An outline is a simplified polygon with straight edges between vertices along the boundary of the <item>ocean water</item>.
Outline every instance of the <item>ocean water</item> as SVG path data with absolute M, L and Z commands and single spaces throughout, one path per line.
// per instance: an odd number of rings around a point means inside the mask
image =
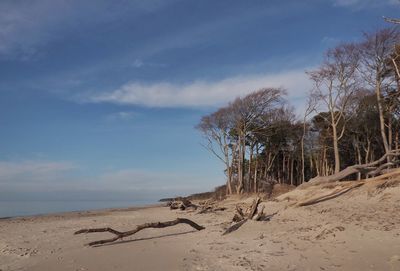
M 73 200 L 69 201 L 65 200 L 61 201 L 56 200 L 46 201 L 42 201 L 36 200 L 34 201 L 0 201 L 0 218 L 8 217 L 36 215 L 56 213 L 64 212 L 93 210 L 111 208 L 119 208 L 130 207 L 143 206 L 151 204 L 156 204 L 157 202 L 153 200 L 129 201 L 111 201 L 95 200 L 79 201 Z

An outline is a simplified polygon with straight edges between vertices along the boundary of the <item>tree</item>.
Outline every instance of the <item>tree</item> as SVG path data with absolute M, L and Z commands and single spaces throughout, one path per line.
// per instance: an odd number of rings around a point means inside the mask
M 340 165 L 339 142 L 344 135 L 346 124 L 350 116 L 346 115 L 352 97 L 357 89 L 357 77 L 358 59 L 355 44 L 344 44 L 328 51 L 325 61 L 321 67 L 315 71 L 309 72 L 310 79 L 314 82 L 314 88 L 311 94 L 312 98 L 319 101 L 319 109 L 329 112 L 328 120 L 330 124 L 331 128 L 335 162 L 335 173 L 340 172 Z
M 305 146 L 304 146 L 307 129 L 307 118 L 315 111 L 316 103 L 315 98 L 314 100 L 312 96 L 309 96 L 303 118 L 303 124 L 302 122 L 303 128 L 303 133 L 301 139 L 301 148 L 302 168 L 302 176 L 301 183 L 305 182 Z
M 238 98 L 229 106 L 232 108 L 233 120 L 234 124 L 233 128 L 238 137 L 238 176 L 237 193 L 243 193 L 244 189 L 244 179 L 245 171 L 244 166 L 246 150 L 246 139 L 256 126 L 255 124 L 261 121 L 261 116 L 265 115 L 269 111 L 282 102 L 282 95 L 286 92 L 282 89 L 276 88 L 264 88 L 248 95 L 242 98 Z
M 196 128 L 201 131 L 205 138 L 207 143 L 204 146 L 220 160 L 224 163 L 226 169 L 227 181 L 227 194 L 233 194 L 232 177 L 232 163 L 234 159 L 235 155 L 235 150 L 232 151 L 232 144 L 231 139 L 230 132 L 232 128 L 231 107 L 224 107 L 209 115 L 203 117 L 199 123 Z
M 390 66 L 387 60 L 390 59 L 396 44 L 399 40 L 400 36 L 398 31 L 394 28 L 387 28 L 374 33 L 366 33 L 364 36 L 364 40 L 358 47 L 361 63 L 360 68 L 361 74 L 367 84 L 374 89 L 377 100 L 381 136 L 383 145 L 386 153 L 390 152 L 391 148 L 386 130 L 388 126 L 387 123 L 387 118 L 385 119 L 386 112 L 385 107 L 385 91 L 390 89 L 390 87 L 393 83 L 393 78 L 388 76 L 388 71 L 390 70 Z

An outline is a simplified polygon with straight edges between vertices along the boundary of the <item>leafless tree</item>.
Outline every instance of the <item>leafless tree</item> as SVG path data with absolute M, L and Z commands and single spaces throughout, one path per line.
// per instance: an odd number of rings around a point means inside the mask
M 227 181 L 227 194 L 233 194 L 232 175 L 232 162 L 234 161 L 236 152 L 232 144 L 234 144 L 231 139 L 230 132 L 232 128 L 232 114 L 231 107 L 224 107 L 209 115 L 202 117 L 200 123 L 196 128 L 201 131 L 204 136 L 206 140 L 206 144 L 203 146 L 207 149 L 212 153 L 220 160 L 224 163 L 226 169 Z
M 305 182 L 305 150 L 304 143 L 307 131 L 307 120 L 312 113 L 315 112 L 316 108 L 316 101 L 313 96 L 310 95 L 308 98 L 306 107 L 303 118 L 303 132 L 301 140 L 301 148 L 302 168 L 302 178 L 301 183 Z
M 351 98 L 357 89 L 357 79 L 358 55 L 354 44 L 344 44 L 328 51 L 324 64 L 317 70 L 308 73 L 315 86 L 311 94 L 312 98 L 320 102 L 319 109 L 329 113 L 329 117 L 327 120 L 330 124 L 332 132 L 332 139 L 335 162 L 335 173 L 340 172 L 340 166 L 339 141 L 343 137 L 346 127 L 346 123 L 349 118 L 346 111 L 350 105 Z
M 390 89 L 394 81 L 392 77 L 387 76 L 390 68 L 389 62 L 386 60 L 391 59 L 393 51 L 400 38 L 399 32 L 394 28 L 387 28 L 374 33 L 366 33 L 364 42 L 359 45 L 360 62 L 361 62 L 360 68 L 361 74 L 367 84 L 374 89 L 377 99 L 379 115 L 381 135 L 384 148 L 386 153 L 389 153 L 391 149 L 388 138 L 388 134 L 386 130 L 388 126 L 385 117 L 386 114 L 384 97 L 385 95 L 385 91 Z

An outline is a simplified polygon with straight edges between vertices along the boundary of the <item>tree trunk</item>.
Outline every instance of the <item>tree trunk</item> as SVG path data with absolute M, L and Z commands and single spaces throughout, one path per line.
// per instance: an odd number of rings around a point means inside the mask
M 304 121 L 303 130 L 303 134 L 301 140 L 301 152 L 302 164 L 301 173 L 302 171 L 301 179 L 301 183 L 304 183 L 305 181 L 305 159 L 304 148 L 304 144 L 306 129 L 306 125 Z
M 248 175 L 247 181 L 248 185 L 248 191 L 250 192 L 252 190 L 251 173 L 252 172 L 251 169 L 253 157 L 254 147 L 254 145 L 251 145 L 250 148 L 249 164 L 248 169 L 247 175 Z
M 238 175 L 238 185 L 237 192 L 238 194 L 242 194 L 244 191 L 244 168 L 245 148 L 245 143 L 244 132 L 241 131 L 239 137 L 239 156 Z
M 381 93 L 381 81 L 378 77 L 377 80 L 376 93 L 378 109 L 379 114 L 380 128 L 383 145 L 384 145 L 385 153 L 389 153 L 390 150 L 389 149 L 387 137 L 385 129 L 385 123 L 384 116 L 383 103 Z M 388 155 L 388 162 L 390 161 L 390 157 Z M 379 72 L 376 73 L 379 74 Z
M 358 142 L 356 144 L 355 142 L 356 156 L 358 160 L 358 164 L 361 165 L 362 163 L 362 159 L 360 150 Z M 361 172 L 358 172 L 357 175 L 357 180 L 361 180 Z
M 333 140 L 334 156 L 335 162 L 335 168 L 334 173 L 338 173 L 340 170 L 340 157 L 338 144 L 338 140 L 337 129 L 336 124 L 334 124 L 335 119 L 332 119 L 332 125 L 331 123 L 332 128 Z
M 294 159 L 291 159 L 291 163 L 290 174 L 290 181 L 291 185 L 294 185 L 294 177 L 293 173 L 294 167 Z

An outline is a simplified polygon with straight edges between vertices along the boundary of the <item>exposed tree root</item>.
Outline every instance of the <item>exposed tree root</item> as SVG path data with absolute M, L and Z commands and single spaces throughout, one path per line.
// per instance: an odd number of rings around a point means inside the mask
M 374 177 L 374 176 L 382 174 L 387 168 L 398 164 L 398 161 L 393 161 L 383 164 L 382 163 L 386 161 L 389 157 L 393 158 L 394 157 L 400 156 L 400 149 L 396 149 L 386 154 L 379 159 L 375 161 L 370 163 L 350 166 L 339 172 L 335 174 L 327 176 L 318 176 L 312 179 L 308 182 L 301 185 L 299 187 L 305 188 L 313 185 L 317 185 L 325 183 L 338 181 L 342 180 L 347 177 L 354 174 L 359 173 L 365 174 L 365 175 Z
M 113 238 L 95 241 L 86 244 L 90 246 L 100 245 L 113 242 L 123 238 L 134 234 L 144 229 L 149 228 L 163 228 L 177 225 L 182 223 L 187 224 L 199 231 L 205 229 L 205 227 L 199 225 L 192 221 L 188 219 L 182 218 L 178 218 L 175 220 L 164 222 L 144 223 L 146 224 L 139 225 L 134 229 L 129 231 L 121 232 L 108 227 L 104 228 L 99 228 L 83 229 L 75 232 L 74 234 L 82 234 L 100 232 L 109 232 L 117 236 Z

